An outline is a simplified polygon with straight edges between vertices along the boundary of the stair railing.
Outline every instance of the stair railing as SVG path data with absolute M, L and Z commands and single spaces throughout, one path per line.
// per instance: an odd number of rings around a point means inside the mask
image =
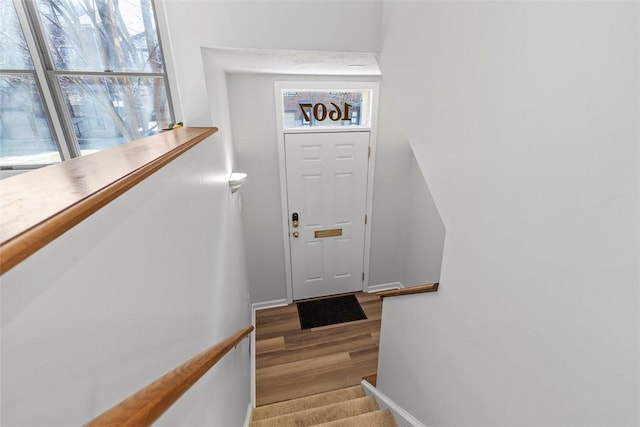
M 252 332 L 254 327 L 249 325 L 217 344 L 190 359 L 105 412 L 86 424 L 87 427 L 123 426 L 149 426 L 155 421 L 170 407 L 199 379 L 227 353 Z
M 430 284 L 426 284 L 413 287 L 384 291 L 378 292 L 377 295 L 382 299 L 388 297 L 406 295 L 433 292 L 437 292 L 439 284 L 439 282 Z

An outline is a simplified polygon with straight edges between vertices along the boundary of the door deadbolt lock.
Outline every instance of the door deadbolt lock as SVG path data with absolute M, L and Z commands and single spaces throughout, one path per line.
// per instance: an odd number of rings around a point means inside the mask
M 299 237 L 299 233 L 298 231 L 294 231 L 292 234 L 294 238 L 298 238 Z
M 292 227 L 296 228 L 297 227 L 299 226 L 299 217 L 298 213 L 294 212 L 292 215 Z

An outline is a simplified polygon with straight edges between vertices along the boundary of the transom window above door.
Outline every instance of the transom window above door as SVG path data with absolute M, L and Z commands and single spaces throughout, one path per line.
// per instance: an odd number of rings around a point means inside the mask
M 308 89 L 282 89 L 283 127 L 287 129 L 322 127 L 371 127 L 371 90 L 364 90 L 324 89 L 320 90 Z

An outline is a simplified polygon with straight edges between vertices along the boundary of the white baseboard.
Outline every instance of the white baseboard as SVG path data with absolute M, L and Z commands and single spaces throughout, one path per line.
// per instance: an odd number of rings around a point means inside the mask
M 256 367 L 255 369 L 256 352 L 255 348 L 256 344 L 255 339 L 255 332 L 250 335 L 251 340 L 250 345 L 251 349 L 250 362 L 250 400 L 249 407 L 252 408 L 256 406 L 256 382 L 255 375 Z M 289 305 L 286 299 L 279 299 L 277 300 L 254 303 L 251 306 L 251 324 L 256 328 L 256 318 L 255 314 L 256 310 L 259 310 Z M 246 427 L 249 424 L 245 424 Z
M 374 397 L 376 400 L 380 409 L 389 409 L 391 412 L 398 426 L 403 427 L 427 427 L 397 404 L 391 399 L 375 387 L 365 380 L 363 378 L 361 385 L 366 395 Z
M 268 301 L 253 303 L 252 305 L 252 309 L 253 311 L 283 306 L 289 305 L 286 299 L 279 299 L 277 300 Z
M 256 342 L 255 337 L 256 317 L 255 315 L 256 309 L 252 307 L 251 314 L 251 323 L 254 329 L 250 336 L 251 341 L 250 342 L 250 400 L 249 404 L 250 408 L 256 407 L 256 380 L 255 376 L 256 372 L 256 352 L 255 348 Z
M 249 427 L 251 419 L 252 412 L 253 406 L 251 403 L 249 403 L 247 409 L 243 426 L 245 427 Z
M 389 290 L 400 289 L 404 288 L 404 286 L 399 282 L 389 282 L 391 283 L 386 283 L 374 285 L 369 285 L 368 288 L 367 292 L 372 293 Z

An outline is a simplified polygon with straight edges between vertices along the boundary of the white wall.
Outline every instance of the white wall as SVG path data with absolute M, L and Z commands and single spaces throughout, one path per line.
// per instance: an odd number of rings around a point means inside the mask
M 392 94 L 383 80 L 381 86 L 379 106 L 375 177 L 371 231 L 371 246 L 369 270 L 369 285 L 380 285 L 401 282 L 402 248 L 407 223 L 410 198 L 410 172 L 411 150 L 402 125 L 402 119 L 399 113 Z
M 388 27 L 381 55 L 381 67 L 387 89 L 393 92 L 406 124 L 406 132 L 447 228 L 440 293 L 384 300 L 378 383 L 380 389 L 427 425 L 626 425 L 639 425 L 639 206 L 638 127 L 639 61 L 638 2 L 396 2 L 387 18 Z
M 230 109 L 234 141 L 239 171 L 247 173 L 248 179 L 242 190 L 243 216 L 252 302 L 260 302 L 287 299 L 285 269 L 281 203 L 274 88 L 274 82 L 278 77 L 271 75 L 247 74 L 229 74 L 227 79 L 230 97 Z
M 401 262 L 401 269 L 400 276 L 402 284 L 406 287 L 438 282 L 440 278 L 445 236 L 445 228 L 428 186 L 414 156 L 411 151 L 409 171 L 409 201 L 407 205 L 406 220 L 399 251 Z
M 379 52 L 382 0 L 376 0 L 363 2 L 347 0 L 324 2 L 309 0 L 292 1 L 282 0 L 257 1 L 217 0 L 208 1 L 192 0 L 160 0 L 156 4 L 165 54 L 174 60 L 167 65 L 172 79 L 172 94 L 176 102 L 176 117 L 190 126 L 209 126 L 218 124 L 212 121 L 207 98 L 207 92 L 203 91 L 206 73 L 200 48 L 219 47 L 269 49 L 291 49 L 362 52 Z
M 230 145 L 213 135 L 60 237 L 2 276 L 1 293 L 2 323 L 2 425 L 59 426 L 80 425 L 189 358 L 249 324 L 248 286 L 238 199 L 230 194 L 228 185 Z M 241 425 L 249 401 L 249 362 L 248 341 L 244 340 L 158 421 L 158 425 Z
M 439 281 L 444 242 L 445 228 L 428 186 L 416 160 L 406 135 L 406 123 L 399 109 L 392 89 L 383 81 L 380 100 L 378 145 L 376 156 L 376 162 L 370 272 L 370 284 L 374 285 L 400 282 L 403 286 L 408 287 Z
M 374 52 L 379 51 L 382 2 L 378 0 L 363 2 L 346 0 L 331 2 L 299 1 L 231 1 L 163 0 L 156 3 L 165 54 L 173 60 L 167 63 L 177 119 L 191 126 L 218 126 L 225 142 L 233 141 L 229 104 L 237 96 L 245 96 L 230 106 L 235 109 L 233 130 L 239 134 L 233 144 L 239 152 L 237 170 L 244 169 L 250 176 L 241 197 L 245 205 L 248 253 L 250 260 L 253 302 L 286 298 L 277 168 L 277 152 L 275 128 L 275 106 L 273 96 L 273 77 L 266 78 L 269 82 L 254 83 L 251 87 L 261 92 L 259 97 L 236 85 L 231 88 L 242 93 L 228 95 L 225 70 L 217 63 L 214 53 L 209 48 L 293 49 L 333 51 Z M 250 107 L 238 110 L 239 102 Z M 264 109 L 256 116 L 257 107 Z M 263 184 L 258 191 L 254 191 L 259 183 Z M 268 161 L 259 162 L 259 155 Z

